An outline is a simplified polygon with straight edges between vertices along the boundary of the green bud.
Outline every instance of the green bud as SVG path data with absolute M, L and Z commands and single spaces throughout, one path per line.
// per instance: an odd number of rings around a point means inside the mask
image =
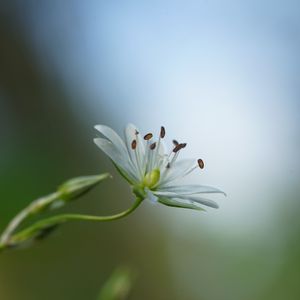
M 34 225 L 22 231 L 11 236 L 9 240 L 5 243 L 7 244 L 2 245 L 3 250 L 5 250 L 5 248 L 15 248 L 24 246 L 29 245 L 34 242 L 39 241 L 45 238 L 53 232 L 62 222 L 56 222 L 58 223 L 46 224 L 42 224 L 38 226 Z M 1 244 L 0 246 L 0 251 L 1 249 Z
M 112 176 L 110 174 L 106 173 L 105 174 L 88 176 L 84 176 L 71 179 L 66 182 L 59 187 L 57 192 L 59 193 L 60 199 L 64 200 L 65 201 L 69 201 L 73 200 L 87 192 L 100 182 L 105 179 Z
M 159 181 L 160 177 L 160 171 L 159 169 L 155 169 L 150 172 L 149 172 L 145 175 L 143 183 L 146 187 L 151 188 L 155 186 Z

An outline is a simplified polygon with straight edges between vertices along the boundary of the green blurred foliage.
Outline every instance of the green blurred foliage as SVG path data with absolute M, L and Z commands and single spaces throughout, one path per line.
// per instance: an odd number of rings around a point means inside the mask
M 135 273 L 132 269 L 132 268 L 127 267 L 123 266 L 117 268 L 105 283 L 101 290 L 97 299 L 100 300 L 124 300 L 129 298 L 129 294 L 132 287 L 134 283 Z

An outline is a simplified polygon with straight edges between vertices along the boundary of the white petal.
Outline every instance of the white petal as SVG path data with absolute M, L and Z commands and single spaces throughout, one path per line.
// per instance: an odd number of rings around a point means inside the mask
M 166 193 L 170 192 L 182 195 L 189 195 L 205 193 L 221 193 L 225 195 L 226 197 L 226 193 L 216 188 L 210 186 L 198 185 L 175 185 L 171 186 L 164 186 L 159 189 L 159 192 Z
M 93 127 L 97 130 L 104 136 L 108 139 L 119 149 L 121 153 L 125 155 L 128 154 L 126 147 L 123 141 L 119 135 L 112 129 L 109 127 L 105 125 L 97 125 Z
M 161 138 L 158 144 L 158 141 L 157 144 L 157 149 L 155 149 L 156 161 L 154 162 L 154 166 L 160 169 L 166 166 L 168 162 L 167 159 L 168 155 L 166 153 L 166 148 L 165 143 Z
M 167 148 L 164 140 L 161 139 L 159 145 L 159 155 L 161 156 L 165 156 L 166 154 L 166 150 Z
M 135 125 L 131 124 L 128 124 L 125 129 L 125 133 L 126 143 L 128 148 L 131 149 L 131 145 L 132 141 L 138 138 L 138 142 L 140 142 L 141 143 L 137 143 L 137 150 L 139 147 L 139 151 L 144 155 L 145 151 L 145 148 L 143 139 L 138 129 Z M 135 133 L 139 132 L 138 133 L 138 134 Z
M 158 201 L 158 197 L 153 194 L 150 190 L 146 188 L 145 190 L 147 197 L 147 199 L 151 201 L 152 203 L 156 203 Z
M 161 198 L 160 199 L 159 197 L 158 202 L 167 206 L 179 208 L 183 208 L 190 209 L 200 210 L 204 211 L 204 209 L 198 205 L 197 205 L 193 203 L 188 203 L 179 199 Z
M 134 181 L 137 181 L 138 179 L 135 172 L 127 159 L 120 151 L 113 143 L 103 138 L 95 138 L 94 141 L 97 146 L 108 156 L 112 159 L 113 162 L 128 174 L 130 178 L 134 179 Z
M 178 199 L 187 200 L 193 203 L 195 202 L 201 204 L 214 208 L 218 208 L 219 206 L 215 201 L 208 199 L 196 196 L 192 196 L 188 195 L 187 196 L 183 196 L 177 197 Z
M 195 159 L 184 159 L 177 161 L 168 169 L 164 169 L 163 172 L 163 177 L 159 185 L 161 186 L 165 186 L 169 184 L 170 182 L 180 178 L 184 176 L 183 175 L 197 163 Z
M 189 195 L 181 195 L 176 193 L 168 192 L 162 192 L 154 191 L 153 193 L 159 197 L 174 199 L 179 200 L 185 200 L 189 201 L 193 203 L 194 202 L 202 204 L 210 207 L 217 208 L 219 207 L 217 203 L 215 201 L 197 196 Z
M 143 173 L 145 169 L 145 147 L 143 138 L 139 132 L 138 128 L 134 125 L 132 124 L 128 124 L 125 129 L 125 137 L 127 149 L 133 163 L 138 171 Z M 135 150 L 131 149 L 131 144 L 133 140 L 137 140 L 137 146 Z M 135 156 L 135 152 L 136 150 L 136 154 Z

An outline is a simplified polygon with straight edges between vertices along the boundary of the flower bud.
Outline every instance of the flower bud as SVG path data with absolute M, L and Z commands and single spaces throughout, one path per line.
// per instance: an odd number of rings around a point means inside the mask
M 63 184 L 58 188 L 58 192 L 60 197 L 63 201 L 71 201 L 82 195 L 87 192 L 101 181 L 110 177 L 110 174 L 106 173 L 105 174 L 88 176 L 84 176 L 75 178 L 69 180 Z

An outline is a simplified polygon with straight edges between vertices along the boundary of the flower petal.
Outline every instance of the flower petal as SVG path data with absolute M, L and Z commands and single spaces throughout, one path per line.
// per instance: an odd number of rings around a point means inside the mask
M 93 127 L 97 130 L 104 136 L 109 140 L 111 141 L 111 142 L 122 154 L 127 155 L 128 155 L 128 153 L 125 145 L 123 141 L 119 135 L 112 129 L 109 127 L 105 125 L 97 125 Z
M 205 193 L 221 193 L 225 195 L 226 197 L 226 193 L 222 191 L 221 190 L 210 186 L 200 185 L 175 185 L 171 186 L 164 186 L 160 188 L 159 193 L 163 193 L 160 195 L 164 195 L 166 193 L 171 192 L 169 193 L 174 193 L 182 195 L 189 195 Z
M 166 169 L 164 169 L 162 178 L 160 183 L 159 186 L 165 186 L 169 184 L 171 182 L 182 177 L 186 172 L 194 166 L 196 165 L 196 160 L 194 159 L 181 159 L 183 160 L 176 161 L 170 168 Z
M 135 125 L 131 124 L 128 124 L 125 129 L 125 137 L 127 149 L 130 156 L 131 160 L 135 166 L 135 167 L 140 173 L 144 173 L 145 169 L 145 162 L 146 164 L 145 157 L 145 148 L 144 141 L 140 134 L 138 129 Z M 137 146 L 135 150 L 132 149 L 131 146 L 133 140 L 137 140 Z M 134 151 L 136 151 L 136 155 L 135 157 Z
M 138 179 L 135 172 L 127 159 L 114 144 L 106 139 L 102 138 L 95 138 L 94 141 L 97 146 L 108 156 L 112 159 L 112 161 L 128 174 L 130 178 L 134 179 L 134 181 L 137 181 Z
M 214 208 L 219 208 L 219 206 L 215 201 L 208 199 L 196 196 L 186 195 L 182 195 L 177 199 L 187 200 L 193 203 L 197 203 Z
M 158 202 L 167 206 L 181 208 L 191 209 L 203 211 L 205 210 L 199 206 L 192 203 L 189 203 L 181 201 L 177 199 L 163 198 L 165 197 L 158 199 Z
M 155 191 L 152 193 L 159 197 L 165 197 L 174 199 L 174 198 L 178 199 L 187 200 L 192 202 L 196 202 L 201 204 L 215 208 L 217 208 L 219 207 L 217 203 L 215 201 L 192 195 L 193 194 L 181 194 L 173 192 L 161 191 Z
M 145 188 L 146 196 L 147 194 L 147 199 L 151 201 L 153 203 L 157 203 L 158 199 L 158 197 L 153 194 L 148 188 Z

